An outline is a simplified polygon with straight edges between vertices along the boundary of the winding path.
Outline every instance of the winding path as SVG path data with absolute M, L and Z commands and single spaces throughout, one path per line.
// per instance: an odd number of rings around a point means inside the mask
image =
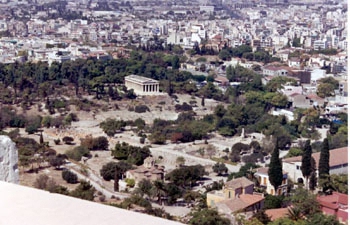
M 70 171 L 71 171 L 77 175 L 79 179 L 82 179 L 89 182 L 97 191 L 99 191 L 108 198 L 110 198 L 113 196 L 122 199 L 124 199 L 130 196 L 130 194 L 124 193 L 116 192 L 109 190 L 108 190 L 102 185 L 101 178 L 96 175 L 90 170 L 88 170 L 88 176 L 85 175 L 80 172 L 81 169 L 80 166 L 68 161 L 68 164 L 67 162 L 66 167 L 70 169 Z

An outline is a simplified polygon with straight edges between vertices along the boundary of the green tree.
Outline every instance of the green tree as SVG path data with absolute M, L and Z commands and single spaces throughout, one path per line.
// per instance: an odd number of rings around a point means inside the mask
M 224 49 L 220 51 L 218 57 L 223 60 L 229 60 L 231 57 L 230 52 L 226 49 Z
M 320 212 L 320 207 L 318 201 L 317 203 L 316 195 L 312 194 L 308 191 L 301 187 L 299 187 L 288 198 L 293 206 L 294 207 L 299 209 L 302 215 L 308 217 L 316 213 Z
M 336 191 L 341 193 L 346 194 L 348 193 L 348 175 L 346 174 L 333 174 L 330 176 L 330 180 L 332 188 Z
M 120 160 L 125 160 L 129 163 L 137 165 L 142 165 L 144 161 L 144 159 L 150 156 L 150 151 L 148 147 L 143 147 L 133 146 L 126 143 L 125 142 L 121 143 L 118 142 L 115 146 L 115 148 L 111 151 L 111 155 L 117 159 Z
M 56 170 L 60 169 L 60 168 L 63 164 L 64 166 L 65 160 L 67 157 L 67 156 L 60 154 L 58 154 L 58 155 L 50 157 L 49 162 L 51 166 L 55 167 Z
M 264 209 L 270 209 L 281 208 L 284 200 L 284 196 L 267 195 L 265 196 L 264 205 Z
M 36 116 L 36 117 L 29 118 L 27 119 L 28 123 L 26 125 L 25 131 L 29 134 L 33 134 L 38 131 L 41 126 L 41 120 L 42 120 L 40 116 Z
M 270 221 L 271 223 L 271 218 L 269 217 L 268 216 L 264 210 L 259 210 L 253 215 L 253 219 L 254 218 L 258 219 L 261 223 L 265 225 L 269 223 Z
M 318 85 L 317 90 L 317 95 L 322 98 L 329 97 L 334 95 L 334 88 L 332 84 L 326 83 L 322 83 Z
M 183 156 L 180 156 L 176 158 L 176 164 L 179 166 L 183 166 L 184 165 L 186 160 L 185 159 Z
M 133 123 L 133 125 L 137 127 L 139 131 L 140 130 L 143 130 L 145 128 L 146 124 L 146 122 L 141 118 L 137 118 Z
M 147 179 L 142 179 L 138 184 L 136 190 L 135 188 L 135 193 L 141 196 L 142 197 L 146 195 L 149 199 L 152 195 L 152 191 L 153 185 L 151 181 Z
M 179 69 L 180 67 L 180 61 L 178 56 L 176 55 L 174 56 L 173 56 L 171 61 L 172 69 Z
M 228 169 L 224 163 L 217 162 L 212 168 L 214 172 L 218 174 L 219 175 L 226 174 L 228 170 Z
M 89 182 L 82 180 L 81 179 L 79 186 L 69 194 L 73 197 L 74 197 L 92 201 L 94 198 L 95 189 Z
M 246 163 L 246 164 L 240 167 L 239 171 L 235 173 L 231 173 L 228 177 L 228 181 L 234 179 L 232 178 L 237 178 L 247 176 L 247 175 L 249 172 L 250 171 L 255 171 L 253 170 L 259 167 L 259 166 L 254 163 Z
M 298 156 L 302 156 L 303 154 L 303 150 L 299 148 L 298 148 L 293 147 L 289 149 L 288 154 L 284 157 L 287 158 Z
M 119 175 L 118 177 L 119 172 L 117 168 L 114 172 L 114 191 L 118 192 L 119 190 Z
M 171 181 L 172 182 L 176 185 L 182 187 L 182 188 L 191 187 L 199 180 L 205 175 L 205 168 L 201 165 L 196 165 L 194 166 L 186 166 L 178 168 L 170 172 L 171 173 L 166 174 L 166 179 Z
M 65 154 L 68 158 L 78 161 L 80 161 L 83 156 L 86 157 L 90 156 L 90 152 L 89 149 L 83 146 L 78 146 L 72 149 L 66 151 Z
M 323 141 L 322 147 L 320 155 L 319 165 L 318 169 L 319 175 L 319 179 L 324 179 L 325 177 L 329 175 L 329 156 L 330 158 L 329 149 L 328 140 L 326 137 Z
M 332 77 L 327 77 L 323 78 L 320 78 L 322 79 L 318 80 L 319 83 L 323 83 L 332 85 L 333 90 L 338 88 L 339 84 L 339 81 Z
M 77 175 L 69 170 L 63 170 L 62 173 L 62 177 L 67 183 L 74 184 L 78 183 L 78 179 Z
M 275 190 L 275 194 L 277 194 L 277 190 L 280 185 L 282 184 L 283 178 L 282 164 L 280 159 L 279 158 L 279 154 L 278 143 L 276 143 L 276 146 L 272 154 L 270 163 L 268 171 L 269 179 L 270 183 L 271 183 Z
M 288 210 L 288 216 L 291 220 L 296 221 L 300 220 L 304 217 L 303 216 L 301 212 L 301 209 L 296 207 L 289 207 Z
M 322 213 L 316 213 L 318 214 L 314 214 L 307 220 L 309 225 L 315 225 L 313 224 L 322 225 L 339 225 L 343 224 L 341 223 L 337 220 L 335 216 L 326 215 Z
M 100 123 L 100 127 L 107 135 L 111 137 L 113 136 L 118 132 L 124 131 L 123 130 L 126 125 L 126 122 L 122 120 L 118 120 L 110 118 L 107 118 L 106 120 Z
M 219 214 L 216 210 L 210 209 L 203 209 L 199 211 L 197 211 L 191 214 L 191 219 L 189 220 L 189 224 L 192 225 L 231 225 L 230 220 L 219 215 Z
M 316 162 L 314 158 L 312 156 L 311 159 L 311 173 L 309 183 L 309 188 L 312 192 L 313 191 L 316 189 L 317 185 L 317 177 L 316 172 L 317 168 L 316 167 Z
M 307 140 L 305 144 L 304 143 L 302 159 L 301 169 L 302 173 L 306 180 L 306 187 L 308 187 L 308 181 L 310 176 L 312 172 L 311 162 L 312 158 L 312 149 L 310 144 L 310 140 Z
M 302 220 L 299 220 L 295 221 L 289 218 L 278 218 L 280 219 L 274 220 L 274 221 L 269 223 L 269 225 L 309 225 L 306 221 Z
M 160 205 L 161 203 L 162 196 L 163 197 L 165 197 L 167 193 L 166 192 L 166 185 L 163 180 L 155 180 L 154 182 L 153 180 L 153 184 L 152 191 L 153 197 L 156 197 L 157 199 L 157 201 Z
M 100 171 L 100 175 L 102 176 L 104 180 L 111 181 L 109 180 L 115 179 L 115 173 L 120 179 L 126 171 L 131 169 L 132 167 L 132 165 L 128 163 L 123 161 L 118 161 L 120 162 L 110 162 L 102 166 L 101 170 Z

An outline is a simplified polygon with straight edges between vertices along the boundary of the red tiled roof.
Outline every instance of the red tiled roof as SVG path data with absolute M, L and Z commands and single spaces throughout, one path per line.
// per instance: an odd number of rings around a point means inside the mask
M 343 148 L 334 149 L 329 151 L 330 153 L 330 158 L 329 163 L 330 167 L 332 167 L 338 165 L 347 164 L 348 162 L 348 157 L 347 159 L 348 153 L 348 147 L 341 147 Z M 301 156 L 296 156 L 298 157 L 294 157 L 283 159 L 284 162 L 292 163 L 297 162 L 301 162 L 302 158 Z M 316 162 L 316 166 L 318 169 L 318 165 L 320 157 L 320 152 L 316 152 L 318 153 L 313 153 L 312 156 L 315 160 Z
M 231 210 L 233 212 L 239 211 L 249 207 L 264 200 L 264 197 L 260 196 L 261 195 L 242 194 L 243 195 L 239 195 L 239 197 L 232 199 L 222 201 L 216 204 L 220 207 L 220 205 L 224 206 Z
M 294 93 L 288 96 L 292 97 L 299 96 L 305 96 L 303 95 L 298 93 Z
M 270 216 L 271 221 L 275 221 L 274 220 L 288 216 L 289 212 L 288 213 L 288 208 L 279 208 L 275 209 L 269 209 L 264 212 L 268 215 L 269 218 Z
M 217 76 L 215 79 L 215 81 L 224 82 L 229 82 L 229 81 L 226 77 L 222 76 Z
M 332 195 L 318 196 L 318 198 L 317 198 L 320 202 L 323 205 L 327 206 L 332 207 L 332 206 L 337 208 L 338 204 L 339 203 L 343 205 L 348 205 L 348 195 L 337 192 L 333 192 Z
M 258 195 L 246 194 L 243 194 L 239 195 L 239 198 L 249 206 L 259 202 L 263 200 L 264 198 L 265 197 Z
M 316 100 L 322 100 L 324 99 L 315 94 L 311 93 L 312 94 L 308 94 L 307 96 L 309 99 Z
M 245 177 L 240 177 L 242 178 L 239 178 L 226 182 L 225 187 L 235 189 L 243 187 L 244 188 L 248 186 L 253 185 L 254 183 Z
M 323 207 L 329 208 L 334 210 L 338 208 L 338 205 L 334 203 L 321 200 L 322 199 L 317 199 L 320 205 Z

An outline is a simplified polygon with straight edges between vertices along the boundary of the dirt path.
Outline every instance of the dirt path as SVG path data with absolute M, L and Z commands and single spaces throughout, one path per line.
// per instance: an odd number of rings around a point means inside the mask
M 82 179 L 89 182 L 97 191 L 99 191 L 108 198 L 110 199 L 113 196 L 122 199 L 124 199 L 130 196 L 131 195 L 126 193 L 114 192 L 113 190 L 107 189 L 104 185 L 103 187 L 102 179 L 91 170 L 89 169 L 87 169 L 87 175 L 82 174 L 80 171 L 81 168 L 77 165 L 73 163 L 69 162 L 66 165 L 66 167 L 70 169 L 70 171 L 71 171 L 77 175 L 79 179 Z

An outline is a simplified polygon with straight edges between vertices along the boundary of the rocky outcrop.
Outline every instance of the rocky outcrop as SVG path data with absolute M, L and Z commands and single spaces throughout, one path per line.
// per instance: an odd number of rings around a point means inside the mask
M 19 179 L 18 160 L 18 151 L 15 144 L 8 136 L 0 135 L 0 181 L 4 181 L 19 184 Z

